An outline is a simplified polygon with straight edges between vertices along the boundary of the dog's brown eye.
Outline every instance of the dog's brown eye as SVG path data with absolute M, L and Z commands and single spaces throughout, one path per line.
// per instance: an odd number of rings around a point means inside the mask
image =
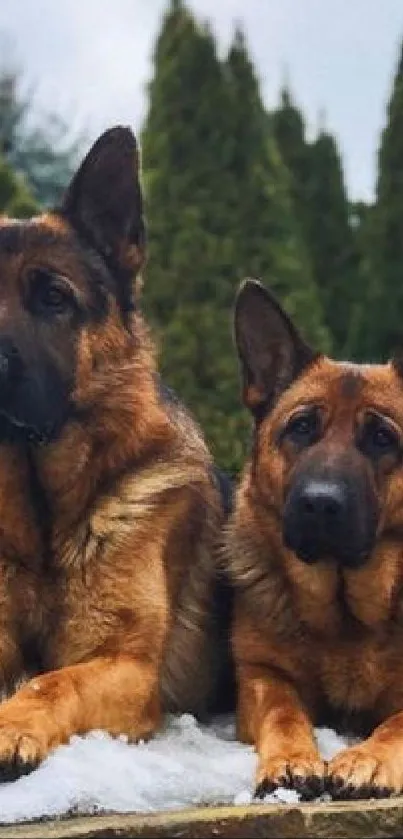
M 288 430 L 294 434 L 301 435 L 308 434 L 311 430 L 313 425 L 313 421 L 311 417 L 303 416 L 294 419 L 290 424 Z
M 37 314 L 50 315 L 64 314 L 72 309 L 74 302 L 70 293 L 61 284 L 52 273 L 45 270 L 39 269 L 32 273 L 30 279 L 30 306 Z
M 370 457 L 377 458 L 383 455 L 392 454 L 399 450 L 400 445 L 398 433 L 385 421 L 379 416 L 374 415 L 369 417 L 362 430 L 360 435 L 359 446 L 362 451 Z
M 42 289 L 40 297 L 42 304 L 57 311 L 62 311 L 68 303 L 66 296 L 57 286 L 51 284 L 46 288 Z
M 373 442 L 378 448 L 385 449 L 389 448 L 395 445 L 396 441 L 396 435 L 388 429 L 384 428 L 380 428 L 374 431 L 373 438 Z
M 305 411 L 293 416 L 286 425 L 281 436 L 292 440 L 299 445 L 310 445 L 318 439 L 319 433 L 319 417 L 316 409 Z

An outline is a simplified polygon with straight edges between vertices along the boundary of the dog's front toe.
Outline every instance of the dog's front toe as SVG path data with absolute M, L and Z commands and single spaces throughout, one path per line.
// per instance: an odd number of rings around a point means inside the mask
M 292 789 L 299 793 L 303 800 L 311 800 L 318 797 L 325 789 L 325 764 L 318 757 L 302 753 L 296 753 L 288 756 L 276 756 L 262 762 L 259 768 L 255 797 L 261 798 L 281 787 Z

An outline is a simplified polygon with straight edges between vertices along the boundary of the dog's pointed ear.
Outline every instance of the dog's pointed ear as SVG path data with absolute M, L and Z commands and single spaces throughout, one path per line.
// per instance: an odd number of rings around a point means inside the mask
M 80 235 L 109 261 L 115 270 L 121 268 L 130 271 L 138 271 L 144 259 L 145 241 L 142 195 L 139 177 L 139 161 L 137 145 L 134 135 L 128 127 L 118 126 L 103 133 L 92 147 L 74 176 L 66 192 L 60 212 Z
M 319 356 L 304 341 L 288 316 L 275 299 L 259 281 L 248 279 L 241 284 L 235 303 L 235 338 L 242 369 L 244 402 L 257 419 L 261 417 L 273 406 L 280 395 L 304 369 Z

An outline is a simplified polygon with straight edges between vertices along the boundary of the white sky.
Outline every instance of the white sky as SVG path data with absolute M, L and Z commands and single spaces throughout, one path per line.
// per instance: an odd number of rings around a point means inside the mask
M 376 153 L 385 117 L 385 109 L 403 35 L 403 0 L 192 0 L 189 4 L 200 18 L 210 18 L 223 50 L 228 44 L 235 22 L 242 22 L 261 82 L 264 99 L 269 106 L 275 104 L 286 67 L 297 101 L 303 108 L 312 131 L 317 124 L 320 111 L 325 110 L 327 128 L 336 134 L 342 151 L 347 181 L 352 197 L 371 198 L 376 178 Z M 145 85 L 150 76 L 152 49 L 166 3 L 160 0 L 0 0 L 0 32 L 7 33 L 6 46 L 11 45 L 14 56 L 25 71 L 26 78 L 36 86 L 38 103 L 63 115 L 85 129 L 90 140 L 106 127 L 122 121 L 139 129 L 145 110 Z

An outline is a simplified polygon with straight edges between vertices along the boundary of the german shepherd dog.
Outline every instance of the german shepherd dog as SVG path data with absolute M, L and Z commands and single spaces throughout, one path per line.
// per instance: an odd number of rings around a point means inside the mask
M 25 222 L 2 219 L 0 225 L 0 425 L 2 471 L 0 553 L 0 671 L 7 682 L 28 671 L 32 677 L 0 706 L 0 771 L 6 780 L 27 772 L 70 735 L 98 728 L 136 740 L 153 734 L 164 710 L 200 713 L 211 708 L 217 691 L 226 643 L 221 630 L 215 552 L 224 515 L 223 488 L 199 430 L 181 403 L 159 384 L 152 341 L 136 305 L 134 280 L 145 259 L 145 235 L 136 143 L 130 130 L 119 126 L 105 133 L 94 145 L 71 182 L 60 209 Z
M 255 744 L 258 753 L 257 796 L 282 785 L 291 786 L 309 799 L 326 787 L 334 797 L 350 798 L 396 794 L 403 790 L 403 362 L 397 355 L 389 364 L 363 365 L 336 362 L 317 353 L 306 344 L 285 312 L 259 282 L 248 280 L 240 288 L 235 307 L 235 335 L 242 371 L 244 401 L 254 417 L 254 439 L 251 458 L 244 470 L 228 532 L 226 550 L 236 588 L 234 613 L 233 644 L 238 684 L 238 726 L 240 739 Z M 342 751 L 326 765 L 319 755 L 313 732 L 314 724 L 327 724 L 368 738 Z

